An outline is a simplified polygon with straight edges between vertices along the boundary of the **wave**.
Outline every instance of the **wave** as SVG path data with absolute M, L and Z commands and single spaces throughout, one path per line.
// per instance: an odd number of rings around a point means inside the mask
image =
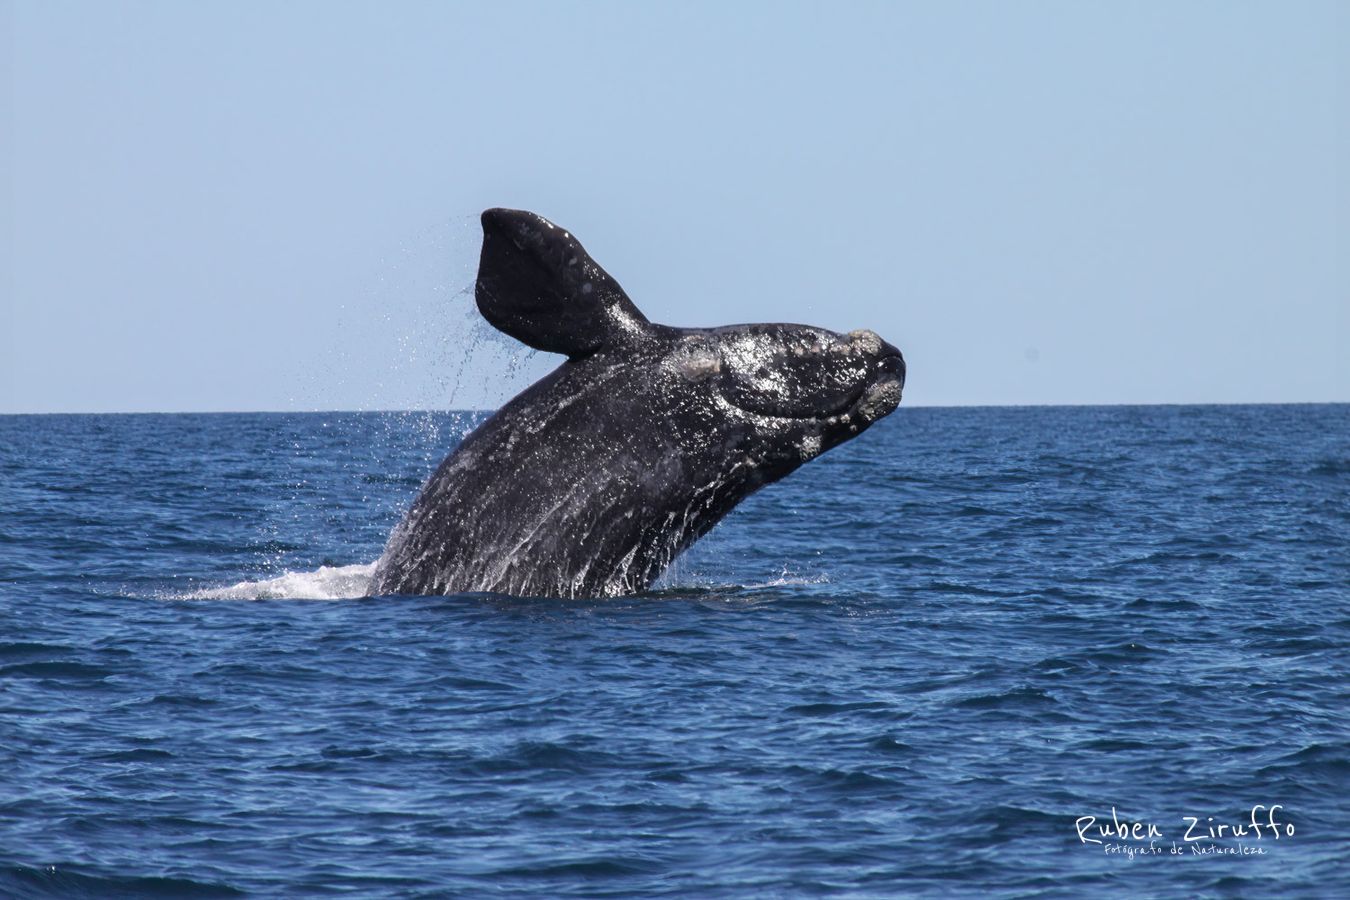
M 185 595 L 183 599 L 264 600 L 273 599 L 298 599 L 331 600 L 362 598 L 369 595 L 369 587 L 377 562 L 342 566 L 320 566 L 316 571 L 302 572 L 287 572 L 280 576 L 268 579 L 242 582 L 225 587 L 198 590 Z

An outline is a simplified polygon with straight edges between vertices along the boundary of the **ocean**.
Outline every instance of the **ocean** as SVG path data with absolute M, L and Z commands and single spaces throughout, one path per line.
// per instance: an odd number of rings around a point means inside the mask
M 476 418 L 468 413 L 0 416 L 0 897 L 527 897 L 1230 896 L 1337 897 L 1350 885 L 1350 405 L 1010 408 L 906 408 L 745 502 L 645 595 L 600 602 L 492 597 L 362 597 L 373 560 L 419 485 Z

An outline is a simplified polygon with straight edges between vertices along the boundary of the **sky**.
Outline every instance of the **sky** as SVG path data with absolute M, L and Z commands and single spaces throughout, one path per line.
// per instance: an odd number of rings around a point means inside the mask
M 180 3 L 0 0 L 0 168 L 5 174 L 0 222 L 0 413 L 493 407 L 561 360 L 520 351 L 479 324 L 470 299 L 483 207 L 531 208 L 573 232 L 653 321 L 696 327 L 768 320 L 876 330 L 906 353 L 906 405 L 1350 401 L 1350 5 L 1343 2 L 771 2 Z

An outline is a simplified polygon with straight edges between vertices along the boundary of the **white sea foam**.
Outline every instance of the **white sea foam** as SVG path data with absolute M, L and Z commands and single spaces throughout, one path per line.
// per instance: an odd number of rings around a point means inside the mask
M 827 573 L 820 573 L 808 575 L 799 575 L 784 569 L 779 576 L 761 585 L 753 585 L 768 587 L 817 585 L 832 583 Z
M 255 600 L 288 599 L 330 600 L 362 598 L 369 595 L 369 587 L 376 563 L 341 566 L 321 566 L 317 570 L 305 572 L 288 572 L 273 578 L 241 582 L 225 587 L 203 589 L 180 595 L 182 599 L 199 600 Z M 678 591 L 682 588 L 718 589 L 740 591 L 772 587 L 830 584 L 828 574 L 799 575 L 785 568 L 779 576 L 768 580 L 742 584 L 727 583 L 716 579 L 707 579 L 688 573 L 680 573 L 673 577 L 669 573 L 658 582 L 657 590 Z
M 186 595 L 186 599 L 216 599 L 239 600 L 290 599 L 336 600 L 368 596 L 368 590 L 376 563 L 332 567 L 323 565 L 313 572 L 289 572 L 271 579 L 241 582 L 227 587 L 199 590 Z

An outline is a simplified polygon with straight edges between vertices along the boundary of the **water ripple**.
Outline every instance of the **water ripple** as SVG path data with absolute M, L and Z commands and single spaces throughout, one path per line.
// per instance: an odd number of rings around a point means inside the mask
M 364 598 L 370 567 L 401 510 L 464 423 L 398 415 L 0 417 L 0 804 L 0 897 L 207 896 L 1068 896 L 1103 891 L 1145 896 L 1327 896 L 1348 869 L 1350 576 L 1350 407 L 904 410 L 745 503 L 646 597 L 563 602 L 492 596 Z M 1078 817 L 1155 822 L 1176 839 L 1188 815 L 1235 823 L 1272 806 L 1298 829 L 1256 857 L 1128 858 L 1078 840 Z

